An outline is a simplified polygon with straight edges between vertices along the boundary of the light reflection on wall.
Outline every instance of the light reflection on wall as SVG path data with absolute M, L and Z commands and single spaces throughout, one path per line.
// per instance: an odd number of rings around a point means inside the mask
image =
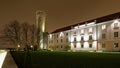
M 95 41 L 92 43 L 94 50 L 96 50 L 97 46 L 97 41 Z
M 77 48 L 80 48 L 80 44 L 81 43 L 77 42 Z
M 84 48 L 88 48 L 89 46 L 88 42 L 84 42 Z
M 78 34 L 77 36 L 77 41 L 80 41 L 80 37 L 81 38 Z
M 84 37 L 84 41 L 88 41 L 89 37 L 88 34 L 85 34 Z

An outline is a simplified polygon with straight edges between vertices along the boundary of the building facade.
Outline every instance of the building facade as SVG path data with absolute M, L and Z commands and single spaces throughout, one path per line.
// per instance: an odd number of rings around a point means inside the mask
M 98 18 L 90 20 L 83 22 L 81 22 L 77 24 L 69 26 L 59 29 L 55 30 L 55 31 L 48 35 L 48 49 L 51 50 L 66 50 L 66 46 L 69 46 L 71 51 L 120 51 L 120 18 L 119 20 L 120 16 L 120 12 L 113 14 Z

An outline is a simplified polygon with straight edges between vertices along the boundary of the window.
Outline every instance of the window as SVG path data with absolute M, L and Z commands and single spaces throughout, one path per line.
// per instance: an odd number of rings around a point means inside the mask
M 118 32 L 114 32 L 114 37 L 118 37 Z
M 84 41 L 84 37 L 82 35 L 81 37 L 81 41 Z
M 92 33 L 92 28 L 93 27 L 89 28 L 89 33 Z
M 66 33 L 66 36 L 68 36 L 68 33 Z
M 74 30 L 73 35 L 76 36 L 77 34 L 76 30 L 75 32 Z
M 61 47 L 62 49 L 62 46 Z
M 62 38 L 61 41 L 62 42 L 63 42 Z
M 92 40 L 92 35 L 89 35 L 89 40 Z
M 82 34 L 84 34 L 84 30 L 82 28 L 81 33 Z
M 120 47 L 118 45 L 118 43 L 114 43 L 114 48 Z
M 76 41 L 76 37 L 74 37 L 74 41 Z
M 58 44 L 58 39 L 57 42 Z
M 76 45 L 74 45 L 74 48 L 76 48 Z
M 106 45 L 104 44 L 106 43 L 102 43 L 102 48 L 105 48 Z
M 81 44 L 81 48 L 84 48 L 84 46 L 85 45 Z
M 58 35 L 57 33 L 57 37 L 58 39 Z
M 102 39 L 105 39 L 106 38 L 106 34 L 104 32 L 102 35 Z
M 62 32 L 60 32 L 60 38 L 64 38 L 64 33 Z
M 68 42 L 68 38 L 66 38 L 66 42 Z
M 89 44 L 89 48 L 92 48 L 92 44 Z
M 105 30 L 106 29 L 106 25 L 102 25 L 102 30 Z

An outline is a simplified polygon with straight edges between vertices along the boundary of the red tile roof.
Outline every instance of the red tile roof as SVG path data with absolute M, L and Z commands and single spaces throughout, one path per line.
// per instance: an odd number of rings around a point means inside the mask
M 120 12 L 116 13 L 108 15 L 101 17 L 93 19 L 86 21 L 82 22 L 72 25 L 58 29 L 52 32 L 53 33 L 62 32 L 63 31 L 70 30 L 72 26 L 73 27 L 79 25 L 85 24 L 87 22 L 88 23 L 96 21 L 96 25 L 98 23 L 100 23 L 111 20 L 115 19 L 120 18 Z

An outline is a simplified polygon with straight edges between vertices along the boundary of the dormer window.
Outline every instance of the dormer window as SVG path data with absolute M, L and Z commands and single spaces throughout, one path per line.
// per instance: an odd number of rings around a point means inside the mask
M 119 22 L 120 21 L 116 20 L 114 22 L 114 27 L 115 29 L 119 28 Z
M 118 27 L 118 23 L 114 23 L 114 28 Z
M 64 38 L 64 33 L 62 32 L 60 32 L 60 38 Z

